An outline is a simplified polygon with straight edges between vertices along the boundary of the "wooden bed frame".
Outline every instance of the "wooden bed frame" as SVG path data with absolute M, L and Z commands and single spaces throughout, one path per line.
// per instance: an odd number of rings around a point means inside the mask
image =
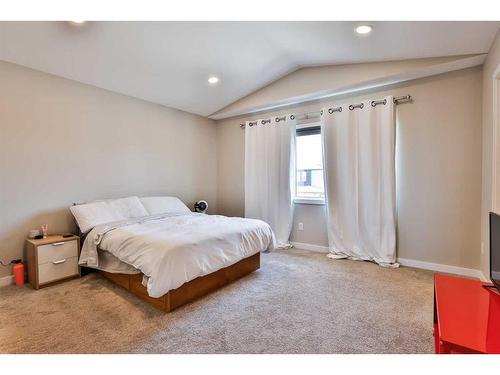
M 133 294 L 166 312 L 169 312 L 179 307 L 203 296 L 245 276 L 260 268 L 260 252 L 243 259 L 232 265 L 207 275 L 192 280 L 158 298 L 154 298 L 149 296 L 146 289 L 142 284 L 143 274 L 123 274 L 98 271 L 103 276 L 114 283 L 128 290 Z

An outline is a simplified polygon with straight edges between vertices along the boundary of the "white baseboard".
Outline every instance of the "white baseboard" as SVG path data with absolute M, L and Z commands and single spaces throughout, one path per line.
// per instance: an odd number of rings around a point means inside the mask
M 490 278 L 486 276 L 483 272 L 480 271 L 481 275 L 480 279 L 482 280 L 480 281 L 486 282 L 490 282 Z
M 323 246 L 296 242 L 291 241 L 290 243 L 295 247 L 301 249 L 312 251 L 316 252 L 325 253 L 325 254 L 329 252 L 329 250 L 327 246 Z
M 397 262 L 404 266 L 411 267 L 452 274 L 477 278 L 484 282 L 489 280 L 480 270 L 435 263 L 402 258 L 397 258 Z M 328 246 L 324 246 L 295 242 L 291 241 L 290 243 L 295 247 L 300 249 L 323 253 L 328 253 L 329 251 Z
M 397 258 L 397 262 L 404 266 L 412 267 L 417 268 L 446 273 L 476 278 L 481 280 L 485 280 L 484 274 L 480 270 L 448 265 L 421 261 L 403 258 Z
M 0 287 L 6 286 L 14 284 L 14 276 L 12 275 L 8 276 L 7 276 L 0 278 Z

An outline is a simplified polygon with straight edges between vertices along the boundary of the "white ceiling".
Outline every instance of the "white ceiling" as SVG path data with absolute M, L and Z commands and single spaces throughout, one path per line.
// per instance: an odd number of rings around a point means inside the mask
M 353 63 L 468 54 L 487 52 L 499 27 L 500 22 L 371 22 L 373 29 L 372 35 L 360 37 L 353 32 L 357 22 L 88 22 L 80 26 L 64 22 L 0 22 L 0 59 L 167 106 L 206 116 L 247 95 L 292 71 L 308 65 Z M 220 75 L 221 83 L 216 86 L 209 86 L 206 79 L 212 74 Z

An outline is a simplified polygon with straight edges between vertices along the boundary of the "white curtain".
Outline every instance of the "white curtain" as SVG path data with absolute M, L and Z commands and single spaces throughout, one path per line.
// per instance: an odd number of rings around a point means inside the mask
M 324 166 L 328 224 L 329 258 L 345 258 L 374 261 L 383 266 L 396 267 L 396 212 L 395 189 L 395 119 L 393 98 L 389 96 L 383 99 L 383 103 L 373 106 L 377 102 L 365 101 L 354 107 L 347 105 L 342 106 L 341 112 L 323 109 L 322 114 L 322 134 L 324 154 Z
M 274 231 L 279 247 L 289 247 L 289 238 L 292 226 L 293 214 L 292 187 L 294 186 L 295 134 L 296 121 L 294 115 L 250 122 L 246 122 L 245 131 L 245 217 L 259 219 L 268 223 Z

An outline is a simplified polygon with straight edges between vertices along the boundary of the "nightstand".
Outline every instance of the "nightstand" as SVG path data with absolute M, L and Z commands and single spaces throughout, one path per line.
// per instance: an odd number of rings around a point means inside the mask
M 80 269 L 78 265 L 79 249 L 79 244 L 80 240 L 78 236 L 67 237 L 65 238 L 60 235 L 51 235 L 46 238 L 40 239 L 26 239 L 28 280 L 34 289 L 38 289 L 63 280 L 80 276 Z

